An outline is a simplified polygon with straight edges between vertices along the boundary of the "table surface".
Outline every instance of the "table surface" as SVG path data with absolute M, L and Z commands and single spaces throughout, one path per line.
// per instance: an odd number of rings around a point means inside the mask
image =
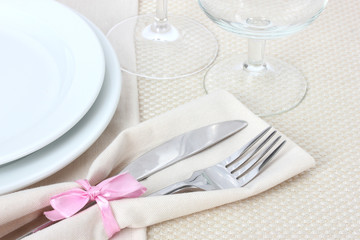
M 314 23 L 295 35 L 267 42 L 266 54 L 274 56 L 292 64 L 303 71 L 309 84 L 309 89 L 303 102 L 294 110 L 280 115 L 263 118 L 269 123 L 292 139 L 315 158 L 317 166 L 301 174 L 264 193 L 248 199 L 152 226 L 148 228 L 148 239 L 265 239 L 360 239 L 360 107 L 360 4 L 355 0 L 329 1 L 328 7 Z M 153 117 L 205 94 L 202 84 L 204 72 L 189 77 L 175 80 L 151 80 L 138 77 L 138 85 L 140 108 L 140 117 L 142 121 Z M 220 46 L 218 61 L 234 54 L 246 52 L 247 40 L 221 29 L 209 20 L 200 9 L 195 1 L 168 1 L 169 15 L 179 15 L 188 16 L 207 26 L 216 36 Z M 155 1 L 140 0 L 139 5 L 139 14 L 154 13 Z
M 308 82 L 309 87 L 306 97 L 300 105 L 291 111 L 280 115 L 263 118 L 270 124 L 281 131 L 313 156 L 317 162 L 315 167 L 263 193 L 251 198 L 148 227 L 147 232 L 148 240 L 229 239 L 360 239 L 360 79 L 360 5 L 358 0 L 338 0 L 329 2 L 327 8 L 314 23 L 295 35 L 267 42 L 266 55 L 271 55 L 290 63 L 302 70 Z M 152 80 L 138 77 L 140 120 L 144 121 L 206 94 L 203 88 L 203 78 L 205 71 L 189 77 L 172 80 Z M 247 51 L 247 40 L 222 29 L 208 19 L 200 9 L 196 1 L 170 0 L 168 4 L 169 15 L 179 15 L 191 17 L 208 27 L 216 36 L 220 46 L 216 62 L 233 55 Z M 127 0 L 93 0 L 91 4 L 84 1 L 61 0 L 88 16 L 92 16 L 95 21 L 105 33 L 121 18 L 120 14 L 113 17 L 106 11 L 122 7 Z M 154 13 L 155 1 L 140 0 L 138 14 Z M 154 63 L 148 60 L 149 67 Z

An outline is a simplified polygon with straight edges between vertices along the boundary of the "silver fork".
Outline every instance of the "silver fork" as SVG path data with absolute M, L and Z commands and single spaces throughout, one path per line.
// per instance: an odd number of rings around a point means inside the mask
M 276 135 L 276 130 L 272 131 L 263 141 L 253 148 L 253 147 L 258 141 L 264 137 L 271 128 L 270 126 L 249 142 L 243 146 L 237 151 L 222 161 L 217 164 L 202 170 L 195 171 L 189 179 L 171 185 L 149 195 L 149 196 L 164 195 L 175 193 L 185 189 L 188 190 L 204 190 L 206 191 L 211 190 L 232 188 L 243 187 L 261 173 L 266 165 L 269 163 L 280 150 L 286 142 L 284 139 L 274 150 L 276 143 L 280 140 L 281 136 L 278 136 L 274 141 L 268 142 Z

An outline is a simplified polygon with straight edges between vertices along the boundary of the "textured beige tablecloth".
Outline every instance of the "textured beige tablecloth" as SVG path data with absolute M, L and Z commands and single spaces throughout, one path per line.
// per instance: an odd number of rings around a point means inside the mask
M 266 51 L 302 69 L 309 83 L 309 91 L 303 102 L 296 109 L 281 115 L 264 119 L 283 132 L 313 156 L 317 162 L 316 167 L 262 194 L 247 200 L 230 204 L 210 210 L 158 224 L 148 228 L 148 240 L 186 239 L 360 239 L 360 140 L 359 136 L 360 124 L 360 8 L 357 0 L 338 0 L 329 2 L 327 9 L 315 22 L 302 32 L 290 37 L 268 42 Z M 140 121 L 149 119 L 197 97 L 205 94 L 202 85 L 203 72 L 187 78 L 169 81 L 155 81 L 142 78 L 138 79 L 140 115 Z M 169 0 L 169 14 L 174 14 L 190 16 L 204 24 L 215 33 L 220 44 L 219 60 L 236 53 L 246 51 L 246 40 L 226 32 L 208 20 L 198 7 L 196 1 L 182 0 Z M 122 18 L 116 16 L 116 9 L 122 1 L 118 0 L 76 1 L 62 0 L 88 17 L 105 31 Z M 139 13 L 153 12 L 155 1 L 139 1 Z M 61 180 L 60 175 L 54 175 L 53 178 Z M 120 126 L 111 126 L 119 132 Z M 96 155 L 102 149 L 94 149 Z M 114 137 L 110 128 L 110 139 Z M 82 163 L 76 161 L 72 167 Z M 136 122 L 136 118 L 128 122 Z
M 283 39 L 268 41 L 266 53 L 277 57 L 294 65 L 303 71 L 309 83 L 309 90 L 303 102 L 295 109 L 287 113 L 264 119 L 285 133 L 313 156 L 316 161 L 316 167 L 256 197 L 153 226 L 148 229 L 148 240 L 229 239 L 360 239 L 360 5 L 358 0 L 334 0 L 329 2 L 328 7 L 314 23 L 301 32 Z M 205 93 L 202 87 L 203 72 L 195 76 L 174 81 L 153 81 L 146 79 L 139 79 L 140 120 L 148 119 Z M 169 14 L 190 16 L 207 26 L 216 36 L 220 44 L 220 50 L 217 61 L 237 53 L 247 52 L 247 40 L 221 29 L 209 20 L 199 8 L 196 1 L 184 0 L 169 0 Z M 139 4 L 139 14 L 153 12 L 155 1 L 142 0 Z

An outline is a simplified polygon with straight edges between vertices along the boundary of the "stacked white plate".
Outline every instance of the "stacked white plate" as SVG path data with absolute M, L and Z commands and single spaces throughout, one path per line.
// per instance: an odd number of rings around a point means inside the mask
M 0 5 L 0 195 L 29 185 L 54 173 L 68 164 L 85 151 L 101 134 L 109 123 L 115 111 L 119 100 L 121 87 L 121 76 L 117 59 L 115 53 L 104 35 L 90 22 L 70 9 L 55 1 L 43 0 L 1 0 Z

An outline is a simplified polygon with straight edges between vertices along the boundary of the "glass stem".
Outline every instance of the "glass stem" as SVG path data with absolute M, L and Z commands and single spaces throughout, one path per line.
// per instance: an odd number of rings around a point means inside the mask
M 178 30 L 174 26 L 169 23 L 167 13 L 167 9 L 168 1 L 166 0 L 157 0 L 156 5 L 156 14 L 155 12 L 154 22 L 147 26 L 143 29 L 142 34 L 143 38 L 149 40 L 154 41 L 169 42 L 173 42 L 178 40 L 181 36 Z
M 168 1 L 166 0 L 157 0 L 156 5 L 156 13 L 154 18 L 155 20 L 152 30 L 158 33 L 164 33 L 169 31 L 170 27 L 169 23 L 168 25 L 167 12 L 167 7 Z
M 266 65 L 264 61 L 265 46 L 266 40 L 254 39 L 249 39 L 248 42 L 248 58 L 247 62 L 244 63 L 244 69 L 251 72 L 261 72 L 265 70 L 266 70 Z

